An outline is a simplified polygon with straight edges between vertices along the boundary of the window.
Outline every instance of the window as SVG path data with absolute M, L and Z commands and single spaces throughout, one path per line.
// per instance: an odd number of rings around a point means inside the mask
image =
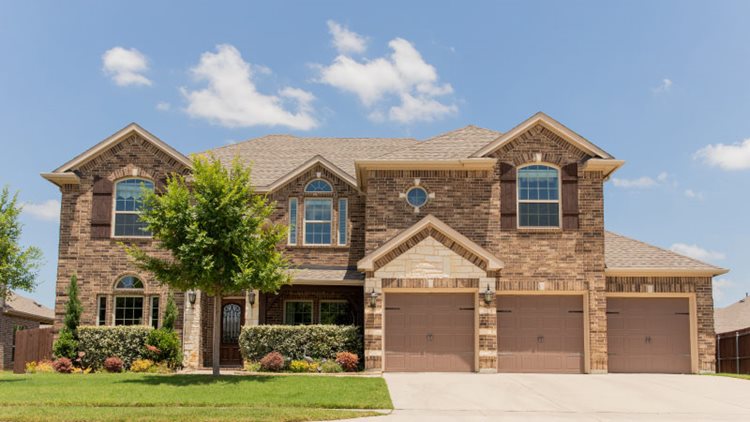
M 10 361 L 13 362 L 15 361 L 16 339 L 16 333 L 25 329 L 25 326 L 16 325 L 14 327 L 13 325 L 12 335 L 11 356 Z
M 332 213 L 332 199 L 305 199 L 305 205 L 304 216 L 305 244 L 310 245 L 331 245 Z
M 142 187 L 153 191 L 154 187 L 153 183 L 149 181 L 140 179 L 126 179 L 117 183 L 116 186 L 114 233 L 115 236 L 140 237 L 148 237 L 152 235 L 146 228 L 146 224 L 140 220 L 140 213 L 143 206 Z
M 339 199 L 338 204 L 338 228 L 339 232 L 338 243 L 340 245 L 347 245 L 347 231 L 348 203 L 347 199 Z
M 144 286 L 141 280 L 136 277 L 132 276 L 125 276 L 120 279 L 116 285 L 115 289 L 143 289 Z
M 327 181 L 320 179 L 315 179 L 307 184 L 305 188 L 305 193 L 324 192 L 329 193 L 333 191 L 332 186 Z
M 154 295 L 151 299 L 151 310 L 150 308 L 151 325 L 154 329 L 159 328 L 159 297 Z
M 297 198 L 289 198 L 289 236 L 288 243 L 291 245 L 297 245 L 297 211 L 298 205 Z
M 107 299 L 104 295 L 97 298 L 98 300 L 97 324 L 97 325 L 101 326 L 106 325 L 106 319 Z
M 519 227 L 560 227 L 559 173 L 558 169 L 544 165 L 531 165 L 518 169 L 518 207 Z
M 115 312 L 114 325 L 143 325 L 143 297 L 136 297 L 128 296 L 126 297 L 115 297 Z
M 351 314 L 349 303 L 345 301 L 320 301 L 320 324 L 350 325 L 354 323 L 352 312 Z
M 407 191 L 406 198 L 408 204 L 416 208 L 419 208 L 425 205 L 428 199 L 428 195 L 427 191 L 423 188 L 419 187 L 413 187 Z
M 284 324 L 291 325 L 307 325 L 312 323 L 312 301 L 287 301 L 285 303 Z

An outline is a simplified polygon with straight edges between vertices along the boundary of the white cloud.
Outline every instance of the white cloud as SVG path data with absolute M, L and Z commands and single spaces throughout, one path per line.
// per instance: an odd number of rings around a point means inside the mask
M 369 109 L 369 117 L 374 121 L 388 120 L 404 123 L 436 120 L 455 113 L 459 110 L 456 105 L 440 101 L 436 98 L 453 93 L 452 85 L 439 83 L 439 78 L 435 67 L 425 62 L 418 50 L 408 41 L 400 38 L 395 38 L 388 43 L 392 53 L 388 56 L 358 60 L 342 52 L 329 66 L 317 66 L 319 71 L 318 82 L 332 86 L 346 92 L 356 95 L 363 105 Z
M 726 258 L 726 256 L 723 252 L 712 251 L 702 248 L 695 244 L 691 245 L 680 243 L 675 243 L 670 248 L 670 250 L 679 254 L 703 261 L 709 261 L 722 260 Z
M 23 208 L 23 212 L 37 219 L 47 221 L 57 221 L 60 216 L 60 202 L 57 200 L 49 200 L 39 203 L 35 203 L 27 202 L 22 204 Z
M 364 53 L 367 47 L 367 39 L 332 20 L 328 20 L 327 23 L 329 31 L 333 38 L 332 42 L 334 46 L 340 54 L 357 53 Z
M 110 76 L 116 84 L 120 86 L 137 85 L 144 85 L 148 86 L 152 85 L 152 81 L 142 74 L 149 69 L 147 57 L 135 48 L 127 49 L 118 46 L 106 51 L 102 56 L 103 68 L 104 72 Z
M 644 176 L 633 179 L 611 178 L 614 186 L 627 189 L 645 189 L 667 184 L 670 179 L 670 175 L 666 172 L 661 172 L 654 178 L 648 176 Z M 677 181 L 673 181 L 673 185 L 677 185 Z
M 663 79 L 662 78 L 661 84 L 658 86 L 652 89 L 652 92 L 657 93 L 665 93 L 671 90 L 672 84 L 673 86 L 673 81 L 667 78 Z
M 684 192 L 685 196 L 690 199 L 694 199 L 700 201 L 704 200 L 704 196 L 702 192 L 698 192 L 694 191 L 691 189 L 686 189 Z
M 277 95 L 268 95 L 258 92 L 253 79 L 253 65 L 244 61 L 239 51 L 231 45 L 217 45 L 217 52 L 203 52 L 199 64 L 190 70 L 197 81 L 206 81 L 208 85 L 205 89 L 192 91 L 185 88 L 180 88 L 188 102 L 187 113 L 193 117 L 206 119 L 226 127 L 246 127 L 259 125 L 276 126 L 285 126 L 293 129 L 308 130 L 319 125 L 312 114 L 311 102 L 316 98 L 308 92 L 300 89 L 288 87 L 281 89 Z M 291 111 L 287 108 L 290 104 L 296 106 L 296 111 Z
M 160 111 L 168 111 L 171 109 L 171 105 L 169 102 L 165 102 L 161 101 L 163 102 L 158 102 L 156 106 L 156 109 Z
M 713 296 L 715 301 L 720 301 L 724 299 L 725 295 L 725 289 L 729 288 L 734 286 L 734 284 L 731 280 L 724 278 L 720 278 L 722 279 L 717 279 L 713 281 L 712 286 L 713 284 Z
M 743 170 L 750 169 L 750 137 L 740 143 L 730 144 L 724 144 L 720 143 L 713 145 L 709 145 L 696 152 L 694 156 L 695 159 L 701 159 L 706 163 L 713 166 L 719 167 L 725 170 Z

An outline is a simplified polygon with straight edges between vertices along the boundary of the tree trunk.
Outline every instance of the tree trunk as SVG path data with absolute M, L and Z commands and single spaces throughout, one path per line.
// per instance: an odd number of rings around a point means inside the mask
M 221 293 L 216 293 L 214 297 L 213 322 L 212 349 L 212 364 L 213 376 L 220 376 L 220 350 L 221 328 L 221 305 L 222 297 Z

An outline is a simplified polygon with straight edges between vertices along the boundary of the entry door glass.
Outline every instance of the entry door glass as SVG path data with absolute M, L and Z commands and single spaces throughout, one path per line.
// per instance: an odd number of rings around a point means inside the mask
M 237 304 L 232 303 L 224 305 L 222 313 L 223 318 L 222 325 L 222 343 L 237 343 L 240 332 L 241 322 L 241 307 Z

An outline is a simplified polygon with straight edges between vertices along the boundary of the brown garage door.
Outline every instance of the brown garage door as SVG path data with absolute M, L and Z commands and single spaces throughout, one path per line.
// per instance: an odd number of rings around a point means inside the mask
M 512 296 L 500 295 L 498 299 L 497 315 L 498 345 L 498 372 L 576 373 L 582 373 L 584 368 L 583 313 L 582 296 Z
M 609 298 L 607 302 L 608 338 L 608 372 L 632 372 L 687 373 L 691 372 L 689 320 L 689 307 L 687 299 L 677 298 Z
M 432 371 L 447 372 L 472 371 L 474 366 L 474 294 L 392 294 L 385 295 L 385 371 Z

